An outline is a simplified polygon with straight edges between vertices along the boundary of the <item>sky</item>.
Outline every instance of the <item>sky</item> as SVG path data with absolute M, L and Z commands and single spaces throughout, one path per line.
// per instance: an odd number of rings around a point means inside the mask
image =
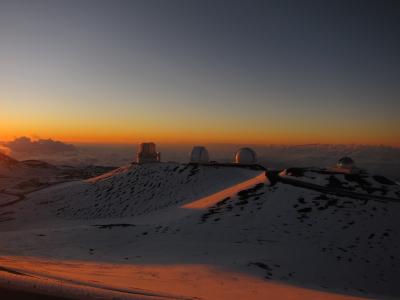
M 164 143 L 229 143 L 272 144 L 335 143 L 400 145 L 400 3 L 396 1 L 263 1 L 179 0 L 108 1 L 96 0 L 0 1 L 0 140 L 10 140 L 20 136 L 57 139 L 69 142 L 127 143 L 151 140 Z

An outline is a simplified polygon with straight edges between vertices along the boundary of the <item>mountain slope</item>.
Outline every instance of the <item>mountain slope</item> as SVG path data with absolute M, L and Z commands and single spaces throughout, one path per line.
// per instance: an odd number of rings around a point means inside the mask
M 7 168 L 11 167 L 16 164 L 17 164 L 17 160 L 15 160 L 8 156 L 0 152 L 0 167 L 7 167 Z
M 374 190 L 364 189 L 359 182 L 348 181 L 340 174 L 326 174 L 320 170 L 307 169 L 299 176 L 281 173 L 281 177 L 295 177 L 297 181 L 312 182 L 327 188 L 326 192 L 291 183 L 291 181 L 262 179 L 264 171 L 226 166 L 201 166 L 166 163 L 127 166 L 96 178 L 59 185 L 29 195 L 27 200 L 8 208 L 13 214 L 13 219 L 0 223 L 2 239 L 7 240 L 0 250 L 2 254 L 29 256 L 34 255 L 62 260 L 69 259 L 89 260 L 104 263 L 140 265 L 208 265 L 253 275 L 268 281 L 276 281 L 331 291 L 382 298 L 396 298 L 400 296 L 400 288 L 397 283 L 400 273 L 400 202 L 384 201 L 377 196 L 383 194 L 395 198 L 399 192 L 399 186 L 383 179 L 365 174 L 363 178 Z M 362 200 L 350 193 L 343 196 L 329 189 L 329 183 L 334 181 L 333 176 L 351 192 L 364 193 Z M 214 201 L 205 206 L 192 205 L 216 195 Z M 255 180 L 253 185 L 244 188 L 240 183 Z

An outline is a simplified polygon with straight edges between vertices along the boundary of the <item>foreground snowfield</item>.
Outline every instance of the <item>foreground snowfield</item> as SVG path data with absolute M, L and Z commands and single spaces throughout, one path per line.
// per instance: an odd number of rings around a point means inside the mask
M 35 288 L 43 292 L 91 299 L 96 297 L 130 299 L 349 299 L 353 297 L 387 299 L 400 298 L 400 256 L 399 219 L 400 213 L 400 187 L 377 177 L 368 177 L 369 185 L 342 175 L 333 175 L 340 183 L 328 175 L 310 171 L 294 176 L 295 180 L 315 183 L 322 186 L 334 183 L 352 191 L 369 195 L 367 200 L 340 196 L 282 182 L 271 182 L 260 169 L 228 166 L 201 166 L 170 163 L 143 165 L 129 165 L 93 179 L 59 184 L 30 194 L 22 201 L 0 208 L 0 216 L 9 216 L 0 222 L 1 239 L 0 254 L 0 285 L 11 285 L 25 289 Z M 374 198 L 386 196 L 390 201 Z

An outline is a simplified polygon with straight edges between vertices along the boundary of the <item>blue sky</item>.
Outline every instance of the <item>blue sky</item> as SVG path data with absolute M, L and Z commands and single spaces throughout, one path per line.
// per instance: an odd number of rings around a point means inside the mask
M 42 137 L 55 137 L 73 140 L 123 141 L 150 138 L 185 140 L 190 138 L 208 141 L 245 142 L 341 142 L 378 143 L 399 145 L 400 63 L 400 5 L 394 1 L 116 1 L 58 1 L 0 1 L 0 99 L 2 106 L 0 126 L 4 127 L 5 137 L 36 134 Z

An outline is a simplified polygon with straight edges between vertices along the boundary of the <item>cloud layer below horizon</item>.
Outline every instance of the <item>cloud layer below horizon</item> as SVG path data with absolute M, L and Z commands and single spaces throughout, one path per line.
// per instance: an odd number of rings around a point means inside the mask
M 259 155 L 259 163 L 266 167 L 280 169 L 290 167 L 314 166 L 319 167 L 332 167 L 338 159 L 344 156 L 351 156 L 361 168 L 365 169 L 372 173 L 384 175 L 400 181 L 400 148 L 381 146 L 353 145 L 315 144 L 307 145 L 267 145 L 263 146 L 251 145 Z M 51 139 L 42 139 L 36 140 L 25 137 L 18 137 L 12 141 L 0 143 L 0 151 L 20 160 L 33 159 L 43 160 L 58 165 L 86 165 L 121 166 L 135 161 L 137 145 L 133 144 L 120 145 L 78 144 L 74 145 Z M 157 144 L 157 148 L 161 152 L 163 161 L 188 162 L 189 153 L 192 146 L 187 144 L 162 144 Z M 212 160 L 223 162 L 231 162 L 237 149 L 250 145 L 234 144 L 205 144 L 209 151 Z

